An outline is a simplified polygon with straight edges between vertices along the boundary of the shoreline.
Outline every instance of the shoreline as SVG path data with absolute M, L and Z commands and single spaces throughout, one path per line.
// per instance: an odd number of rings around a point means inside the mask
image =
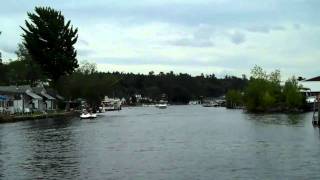
M 39 114 L 33 114 L 15 115 L 8 115 L 0 116 L 0 124 L 3 123 L 10 123 L 24 121 L 33 120 L 37 120 L 51 118 L 56 118 L 63 117 L 61 118 L 72 117 L 78 115 L 78 112 L 55 112 L 57 113 Z

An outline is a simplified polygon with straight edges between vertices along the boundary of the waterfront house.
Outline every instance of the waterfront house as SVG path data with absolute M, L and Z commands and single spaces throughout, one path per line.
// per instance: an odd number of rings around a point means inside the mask
M 320 94 L 320 76 L 316 77 L 304 80 L 299 82 L 299 84 L 303 86 L 303 88 L 301 88 L 307 92 L 308 92 L 309 97 L 310 96 L 316 96 Z
M 18 113 L 19 113 L 39 112 L 43 111 L 43 107 L 42 98 L 33 92 L 31 87 L 27 85 L 23 86 L 0 86 L 0 95 L 6 98 L 2 98 L 2 103 L 3 109 L 2 107 L 2 112 L 6 112 L 11 114 Z
M 47 93 L 47 90 L 43 87 L 35 87 L 31 89 L 38 95 L 41 96 L 43 101 L 42 102 L 44 106 L 43 105 L 43 110 L 48 111 L 56 110 L 57 107 L 56 102 L 56 98 L 53 97 Z
M 316 108 L 315 103 L 317 100 L 317 96 L 319 96 L 320 94 L 320 76 L 319 76 L 312 78 L 301 81 L 299 81 L 300 88 L 300 92 L 304 94 L 306 97 L 306 101 L 309 110 L 313 110 Z
M 64 97 L 59 94 L 56 90 L 50 88 L 45 90 L 48 92 L 46 93 L 55 98 L 55 101 L 56 109 L 65 109 L 67 102 L 66 102 Z
M 0 113 L 5 113 L 5 112 L 7 108 L 7 100 L 8 98 L 6 96 L 0 95 Z

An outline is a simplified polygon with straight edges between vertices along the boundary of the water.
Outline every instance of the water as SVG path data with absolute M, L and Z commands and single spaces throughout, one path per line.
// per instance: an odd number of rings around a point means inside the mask
M 311 124 L 312 113 L 293 115 L 278 114 L 268 115 L 254 115 L 244 113 L 240 110 L 227 110 L 223 108 L 204 108 L 200 106 L 171 106 L 166 109 L 159 109 L 152 107 L 125 108 L 119 112 L 110 112 L 94 120 L 81 120 L 77 118 L 70 120 L 44 120 L 20 122 L 16 123 L 0 124 L 0 179 L 149 179 L 170 179 L 174 180 L 187 179 L 319 179 L 320 160 L 320 137 L 318 128 L 313 128 Z

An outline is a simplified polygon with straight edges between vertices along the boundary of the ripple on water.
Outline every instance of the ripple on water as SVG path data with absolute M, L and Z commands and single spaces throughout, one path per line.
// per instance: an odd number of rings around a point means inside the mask
M 314 129 L 311 125 L 311 114 L 288 115 L 284 114 L 248 114 L 238 110 L 226 110 L 222 108 L 203 108 L 199 106 L 170 106 L 162 111 L 156 108 L 125 108 L 121 111 L 106 113 L 94 120 L 81 120 L 77 118 L 68 121 L 60 120 L 34 121 L 5 124 L 0 124 L 0 179 L 305 179 L 319 179 L 320 153 L 320 146 L 319 129 Z

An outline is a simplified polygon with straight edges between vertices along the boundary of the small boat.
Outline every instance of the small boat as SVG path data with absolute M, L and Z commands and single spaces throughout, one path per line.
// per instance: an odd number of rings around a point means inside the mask
M 82 113 L 80 116 L 81 119 L 92 119 L 97 117 L 97 114 L 89 113 Z
M 167 108 L 167 104 L 157 104 L 156 107 L 158 107 L 160 109 L 166 109 Z
M 122 109 L 122 103 L 120 99 L 118 98 L 110 98 L 107 96 L 106 95 L 104 99 L 101 103 L 102 106 L 98 108 L 101 112 L 112 111 L 118 111 Z
M 167 102 L 169 101 L 164 100 L 160 100 L 158 104 L 156 104 L 156 107 L 160 109 L 166 109 L 167 107 Z
M 205 102 L 201 105 L 204 107 L 217 107 L 220 105 L 214 101 L 208 101 L 206 102 Z

